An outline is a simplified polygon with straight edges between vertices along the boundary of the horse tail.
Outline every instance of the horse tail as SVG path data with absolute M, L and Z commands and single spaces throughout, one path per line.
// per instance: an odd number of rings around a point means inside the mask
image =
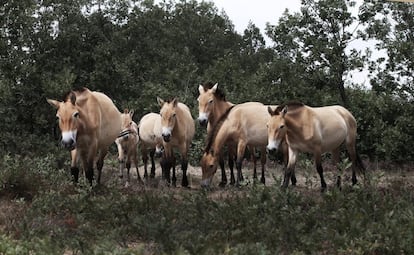
M 366 168 L 360 156 L 358 155 L 360 154 L 356 154 L 356 165 L 360 170 L 360 171 L 365 177 L 366 172 Z

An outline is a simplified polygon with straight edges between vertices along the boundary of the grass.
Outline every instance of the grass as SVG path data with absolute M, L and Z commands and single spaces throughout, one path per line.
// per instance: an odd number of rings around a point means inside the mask
M 68 174 L 62 170 L 56 171 L 49 157 L 21 160 L 8 156 L 3 158 L 0 175 L 2 185 L 0 200 L 7 201 L 9 214 L 0 214 L 0 254 L 185 254 L 414 254 L 414 194 L 412 184 L 400 179 L 381 186 L 375 173 L 370 178 L 372 183 L 353 187 L 345 186 L 341 191 L 333 189 L 321 195 L 317 189 L 304 187 L 305 183 L 298 183 L 299 187 L 282 190 L 277 185 L 248 185 L 241 188 L 211 191 L 145 187 L 140 189 L 125 189 L 115 181 L 91 188 L 84 182 L 76 186 L 70 183 Z M 16 208 L 15 214 L 10 208 Z

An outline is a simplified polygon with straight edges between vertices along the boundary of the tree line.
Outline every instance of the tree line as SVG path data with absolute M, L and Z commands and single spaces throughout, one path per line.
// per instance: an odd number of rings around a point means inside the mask
M 358 151 L 370 159 L 406 163 L 414 161 L 414 153 L 411 147 L 414 136 L 413 72 L 414 66 L 414 5 L 409 3 L 384 2 L 369 0 L 357 5 L 355 1 L 331 0 L 302 0 L 301 10 L 293 13 L 286 11 L 275 25 L 268 23 L 264 34 L 251 22 L 241 34 L 237 33 L 230 18 L 212 3 L 192 0 L 165 0 L 159 3 L 149 0 L 116 1 L 112 0 L 9 0 L 0 7 L 0 117 L 0 154 L 32 156 L 53 152 L 56 147 L 56 123 L 54 112 L 46 102 L 45 98 L 58 98 L 71 89 L 83 86 L 104 92 L 113 99 L 119 109 L 127 108 L 134 109 L 137 122 L 145 113 L 159 111 L 156 100 L 157 95 L 162 98 L 177 97 L 192 109 L 193 117 L 197 116 L 198 85 L 207 81 L 218 82 L 221 89 L 225 91 L 227 100 L 236 103 L 258 101 L 267 104 L 278 104 L 297 99 L 312 106 L 339 104 L 346 106 L 356 117 L 358 124 Z M 372 59 L 373 50 L 351 48 L 355 40 L 372 40 L 376 43 L 374 51 L 384 50 L 388 57 Z M 351 71 L 368 69 L 370 78 L 369 86 L 356 83 L 350 75 Z M 198 127 L 194 146 L 203 147 L 205 131 Z M 192 156 L 198 162 L 197 153 Z

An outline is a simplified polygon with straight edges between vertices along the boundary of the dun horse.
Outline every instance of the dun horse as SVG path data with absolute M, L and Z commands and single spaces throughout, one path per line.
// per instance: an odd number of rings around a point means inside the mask
M 130 176 L 131 160 L 134 164 L 137 172 L 137 177 L 140 182 L 142 182 L 139 172 L 138 167 L 138 157 L 137 148 L 139 140 L 138 132 L 138 128 L 137 124 L 133 120 L 133 116 L 134 112 L 127 109 L 125 109 L 123 114 L 121 114 L 122 126 L 121 125 L 122 130 L 120 136 L 114 141 L 117 145 L 118 151 L 118 159 L 119 163 L 120 177 L 123 178 L 123 169 L 127 167 L 127 179 L 126 186 L 128 186 L 130 181 Z
M 219 119 L 228 109 L 234 105 L 234 104 L 226 100 L 224 93 L 218 88 L 218 83 L 214 84 L 210 83 L 207 83 L 203 85 L 199 85 L 199 95 L 198 99 L 199 109 L 199 115 L 198 120 L 201 126 L 207 126 L 207 133 L 211 133 L 212 127 L 216 125 Z M 235 184 L 235 179 L 233 169 L 236 152 L 236 143 L 232 142 L 227 143 L 228 153 L 228 162 L 230 170 L 230 184 Z M 227 179 L 224 166 L 223 153 L 219 157 L 219 164 L 221 169 L 222 175 L 222 179 L 219 186 L 225 186 L 227 183 Z M 249 149 L 254 166 L 254 176 L 256 179 L 257 175 L 256 167 L 257 159 L 255 156 L 255 150 L 253 147 L 249 147 Z M 265 154 L 263 151 L 263 155 L 265 158 Z M 243 177 L 241 174 L 241 180 Z
M 246 146 L 249 145 L 255 147 L 261 148 L 262 152 L 262 171 L 261 182 L 265 182 L 264 174 L 266 157 L 265 149 L 267 142 L 267 133 L 266 124 L 269 118 L 266 108 L 263 104 L 255 102 L 250 102 L 232 106 L 222 115 L 208 136 L 207 143 L 204 154 L 201 160 L 202 172 L 202 179 L 201 184 L 204 188 L 209 186 L 216 171 L 219 157 L 224 144 L 228 142 L 232 142 L 237 144 L 237 153 L 236 162 L 237 174 L 236 185 L 239 185 L 241 178 L 241 172 L 242 162 Z
M 74 162 L 79 156 L 87 179 L 92 184 L 94 173 L 93 167 L 95 158 L 98 152 L 99 154 L 97 162 L 98 176 L 97 182 L 100 183 L 101 174 L 104 158 L 106 156 L 109 146 L 115 141 L 121 130 L 121 114 L 107 95 L 84 88 L 79 90 L 69 92 L 65 97 L 63 102 L 51 99 L 47 99 L 48 103 L 57 109 L 57 116 L 59 120 L 59 126 L 61 131 L 63 147 L 69 150 L 77 149 L 71 153 Z M 71 171 L 75 181 L 78 181 L 79 169 L 72 164 Z
M 357 125 L 355 119 L 350 112 L 341 106 L 330 106 L 313 108 L 300 103 L 287 103 L 289 104 L 278 106 L 274 111 L 268 106 L 268 111 L 271 117 L 268 123 L 268 143 L 267 148 L 269 151 L 276 150 L 283 139 L 286 139 L 289 151 L 288 156 L 288 164 L 284 176 L 283 187 L 287 187 L 289 178 L 294 174 L 294 169 L 298 152 L 308 152 L 313 154 L 317 170 L 320 177 L 322 191 L 326 190 L 327 186 L 323 176 L 323 170 L 321 162 L 321 154 L 327 152 L 332 152 L 333 159 L 336 164 L 339 162 L 340 154 L 340 145 L 345 142 L 352 164 L 352 183 L 357 184 L 356 171 L 357 162 L 363 171 L 364 169 L 362 163 L 356 153 L 355 147 L 357 131 Z M 341 182 L 340 176 L 338 174 L 337 185 L 340 186 Z
M 148 164 L 148 152 L 149 150 L 151 161 L 151 165 L 152 163 L 150 177 L 153 178 L 155 177 L 155 167 L 154 154 L 161 154 L 162 147 L 161 122 L 161 116 L 157 113 L 148 113 L 142 117 L 139 123 L 139 132 L 141 151 L 142 155 L 142 159 L 144 163 L 144 178 L 148 178 L 147 166 Z
M 157 101 L 161 108 L 160 111 L 164 153 L 162 161 L 163 175 L 167 182 L 170 182 L 170 173 L 171 167 L 173 168 L 172 183 L 175 187 L 176 183 L 175 168 L 175 162 L 173 152 L 173 148 L 178 148 L 181 155 L 181 167 L 183 172 L 182 183 L 183 188 L 188 186 L 187 172 L 188 162 L 188 151 L 195 132 L 195 125 L 189 109 L 185 104 L 181 103 L 175 98 L 172 100 L 165 101 L 157 96 Z

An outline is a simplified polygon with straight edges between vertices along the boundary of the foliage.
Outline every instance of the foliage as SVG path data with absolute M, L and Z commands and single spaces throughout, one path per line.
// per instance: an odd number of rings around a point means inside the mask
M 370 254 L 374 253 L 389 254 L 411 254 L 414 250 L 412 242 L 414 226 L 413 204 L 414 194 L 409 183 L 402 180 L 391 182 L 387 186 L 379 182 L 379 172 L 370 172 L 370 184 L 351 187 L 345 186 L 342 191 L 334 189 L 322 194 L 310 187 L 283 190 L 276 186 L 249 185 L 242 188 L 213 191 L 193 190 L 181 190 L 170 188 L 153 189 L 149 187 L 134 189 L 120 188 L 118 182 L 107 182 L 104 186 L 90 187 L 85 181 L 76 186 L 69 184 L 67 175 L 60 175 L 64 178 L 49 177 L 45 174 L 50 170 L 47 158 L 33 160 L 37 165 L 25 171 L 30 176 L 45 172 L 32 180 L 35 197 L 30 200 L 17 200 L 26 209 L 21 209 L 18 214 L 10 215 L 15 225 L 6 225 L 7 235 L 0 236 L 0 251 L 5 254 L 38 253 L 61 253 L 68 251 L 78 254 L 99 254 L 103 253 L 122 254 L 249 254 L 253 253 L 268 254 L 304 254 L 321 252 L 341 254 Z M 5 158 L 11 167 L 18 169 L 20 162 Z M 2 189 L 3 194 L 13 192 Z

